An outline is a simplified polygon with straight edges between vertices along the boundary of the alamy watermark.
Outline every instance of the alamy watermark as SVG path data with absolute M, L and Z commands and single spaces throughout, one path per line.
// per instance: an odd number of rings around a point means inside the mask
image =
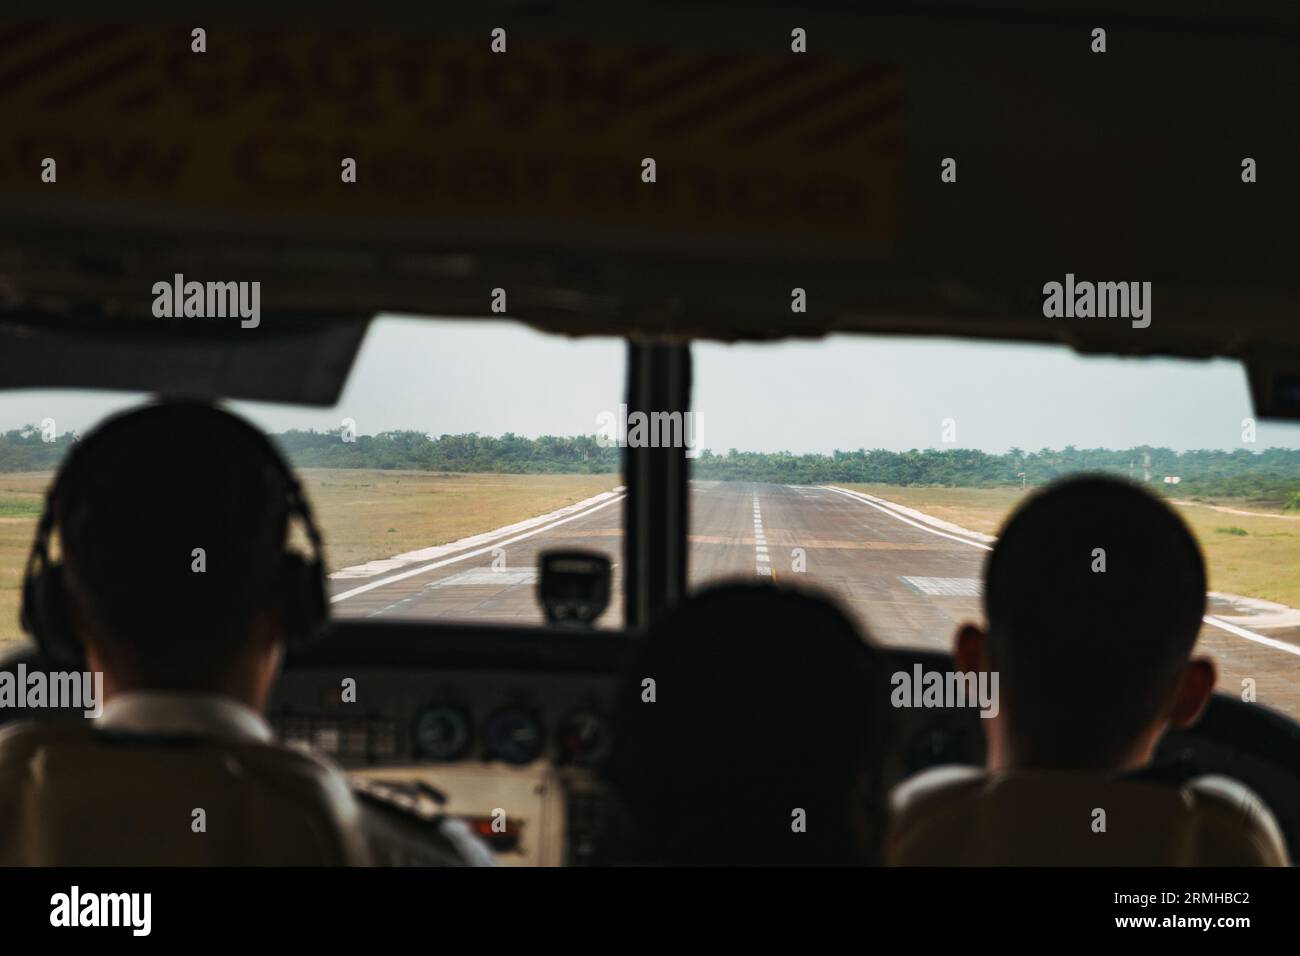
M 897 708 L 979 708 L 981 719 L 997 717 L 1000 709 L 998 692 L 999 676 L 997 671 L 965 672 L 926 671 L 918 662 L 911 671 L 897 671 L 892 676 L 891 705 Z
M 1151 282 L 1108 282 L 1076 281 L 1073 273 L 1067 273 L 1064 284 L 1051 280 L 1043 285 L 1043 316 L 1050 318 L 1101 318 L 1114 317 L 1131 319 L 1132 328 L 1146 329 L 1151 323 Z
M 81 709 L 85 717 L 96 718 L 103 713 L 103 672 L 58 672 L 28 671 L 26 664 L 19 662 L 13 670 L 0 672 L 0 709 Z
M 152 290 L 154 297 L 152 312 L 156 318 L 176 318 L 185 317 L 216 318 L 239 317 L 241 328 L 257 328 L 260 323 L 260 282 L 211 281 L 207 282 L 185 281 L 183 274 L 176 273 L 171 282 L 161 281 L 154 283 Z
M 148 892 L 98 893 L 81 891 L 79 886 L 73 885 L 67 893 L 57 893 L 51 896 L 50 925 L 57 928 L 87 927 L 92 928 L 129 928 L 134 936 L 148 936 L 151 931 L 151 910 L 152 894 Z
M 597 443 L 600 447 L 643 448 L 687 448 L 685 458 L 695 458 L 700 453 L 703 421 L 700 414 L 692 411 L 654 412 L 647 413 L 639 410 L 629 413 L 627 403 L 620 403 L 617 412 L 603 411 L 596 416 L 597 430 Z

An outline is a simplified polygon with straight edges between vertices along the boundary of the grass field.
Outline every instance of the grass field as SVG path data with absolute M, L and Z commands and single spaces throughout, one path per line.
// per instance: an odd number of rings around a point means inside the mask
M 951 487 L 898 486 L 873 484 L 851 484 L 842 486 L 889 500 L 974 531 L 996 535 L 1004 519 L 1025 495 L 1017 488 L 992 488 L 988 489 Z
M 618 486 L 622 479 L 617 475 L 549 475 L 451 474 L 414 471 L 389 471 L 354 469 L 303 469 L 300 475 L 326 540 L 327 562 L 331 570 L 453 541 L 564 507 Z
M 26 640 L 18 627 L 19 597 L 21 579 L 32 541 L 33 533 L 42 507 L 45 490 L 51 478 L 51 472 L 25 472 L 16 474 L 0 473 L 0 656 L 17 643 Z
M 1224 496 L 1190 496 L 1190 502 L 1208 506 L 1218 506 L 1274 514 L 1286 514 L 1300 518 L 1300 513 L 1293 511 L 1288 512 L 1284 510 L 1284 496 L 1263 496 L 1244 497 Z M 1188 498 L 1189 496 L 1174 495 L 1177 499 Z
M 1200 504 L 1177 504 L 1178 509 L 1191 528 L 1205 552 L 1212 590 L 1279 602 L 1292 607 L 1300 607 L 1300 520 L 1280 512 L 1266 516 L 1224 513 Z M 881 497 L 976 531 L 994 535 L 1024 494 L 1018 489 L 997 488 L 989 489 L 868 485 L 844 486 Z M 1216 498 L 1215 505 L 1251 511 L 1269 510 L 1257 503 Z
M 459 474 L 351 469 L 302 469 L 300 475 L 325 539 L 327 565 L 332 570 L 456 540 L 564 507 L 616 487 L 622 479 L 617 475 L 536 475 Z M 0 655 L 25 640 L 18 626 L 19 595 L 22 572 L 51 473 L 0 473 Z

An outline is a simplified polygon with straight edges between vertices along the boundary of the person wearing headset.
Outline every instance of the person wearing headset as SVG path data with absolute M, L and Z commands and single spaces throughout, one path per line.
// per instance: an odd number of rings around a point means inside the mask
M 277 746 L 263 716 L 287 646 L 306 644 L 328 619 L 320 536 L 298 481 L 269 440 L 251 424 L 217 407 L 197 402 L 157 402 L 111 417 L 72 448 L 48 494 L 24 581 L 22 618 L 51 670 L 78 666 L 102 674 L 102 713 L 89 730 L 12 726 L 0 731 L 0 829 L 6 807 L 68 804 L 58 820 L 46 821 L 58 841 L 31 824 L 11 834 L 0 862 L 348 863 L 416 862 L 473 865 L 487 862 L 481 848 L 461 841 L 454 827 L 437 831 L 430 854 L 410 853 L 411 831 L 356 798 L 340 770 L 318 757 Z M 206 843 L 166 828 L 162 839 L 127 808 L 116 816 L 96 802 L 68 792 L 76 775 L 106 781 L 99 790 L 117 792 L 117 768 L 150 777 L 134 792 L 144 806 L 178 789 L 176 800 L 151 808 L 152 817 L 168 817 L 195 803 L 223 807 Z M 320 811 L 297 844 L 273 850 L 298 818 Z M 312 552 L 306 557 L 287 549 L 291 521 L 301 523 Z M 104 820 L 124 820 L 148 839 L 106 837 Z M 251 819 L 259 809 L 287 799 L 281 823 Z M 59 830 L 72 820 L 101 819 L 95 832 L 68 835 Z M 244 785 L 262 794 L 257 800 L 230 793 Z M 58 790 L 57 769 L 68 767 L 69 785 Z M 53 560 L 51 540 L 57 532 L 61 561 Z M 48 770 L 35 776 L 27 768 L 39 764 Z M 135 799 L 128 787 L 117 799 Z
M 272 732 L 262 717 L 287 642 L 309 640 L 325 620 L 324 581 L 318 553 L 309 559 L 285 550 L 289 520 L 301 518 L 316 553 L 321 543 L 297 482 L 262 433 L 229 413 L 199 403 L 157 403 L 113 417 L 73 447 L 49 492 L 24 583 L 23 624 L 53 664 L 79 663 L 103 675 L 103 712 L 98 728 L 150 732 L 191 732 L 270 741 Z M 62 563 L 51 560 L 50 538 L 58 532 Z

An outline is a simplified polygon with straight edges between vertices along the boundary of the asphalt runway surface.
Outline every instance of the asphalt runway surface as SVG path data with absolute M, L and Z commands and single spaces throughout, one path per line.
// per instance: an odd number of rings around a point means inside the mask
M 980 576 L 990 542 L 876 499 L 839 489 L 740 482 L 694 482 L 691 486 L 689 573 L 692 588 L 720 579 L 760 578 L 818 588 L 834 596 L 875 640 L 885 645 L 947 650 L 961 621 L 981 619 Z M 579 547 L 605 552 L 614 564 L 611 604 L 601 623 L 613 627 L 622 621 L 622 491 L 556 513 L 450 545 L 338 573 L 330 581 L 334 614 L 342 618 L 427 619 L 533 624 L 543 622 L 535 597 L 537 556 L 543 549 Z M 1215 599 L 1201 633 L 1197 652 L 1214 657 L 1220 671 L 1219 690 L 1240 694 L 1245 678 L 1254 680 L 1259 703 L 1300 715 L 1300 627 L 1258 627 L 1253 609 Z

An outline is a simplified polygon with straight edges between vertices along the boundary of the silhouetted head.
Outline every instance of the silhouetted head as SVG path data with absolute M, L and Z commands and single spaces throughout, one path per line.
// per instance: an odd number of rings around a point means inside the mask
M 1009 519 L 986 565 L 984 599 L 988 624 L 986 665 L 999 672 L 1006 739 L 1020 766 L 1119 769 L 1142 762 L 1164 726 L 1189 724 L 1198 715 L 1213 687 L 1213 668 L 1200 661 L 1189 675 L 1189 658 L 1201 625 L 1206 593 L 1206 572 L 1198 545 L 1180 517 L 1162 502 L 1133 483 L 1104 476 L 1084 476 L 1061 481 L 1032 496 Z
M 614 774 L 635 831 L 634 859 L 671 864 L 848 864 L 877 862 L 884 819 L 880 753 L 884 742 L 888 685 L 877 655 L 838 609 L 819 597 L 765 585 L 735 584 L 713 587 L 686 600 L 629 657 L 619 704 L 619 747 Z
M 218 689 L 250 655 L 267 651 L 281 636 L 278 601 L 285 553 L 288 508 L 286 479 L 245 422 L 215 407 L 194 403 L 158 403 L 112 417 L 73 448 L 57 480 L 53 512 L 60 543 L 72 629 L 111 681 L 123 687 L 161 689 Z

